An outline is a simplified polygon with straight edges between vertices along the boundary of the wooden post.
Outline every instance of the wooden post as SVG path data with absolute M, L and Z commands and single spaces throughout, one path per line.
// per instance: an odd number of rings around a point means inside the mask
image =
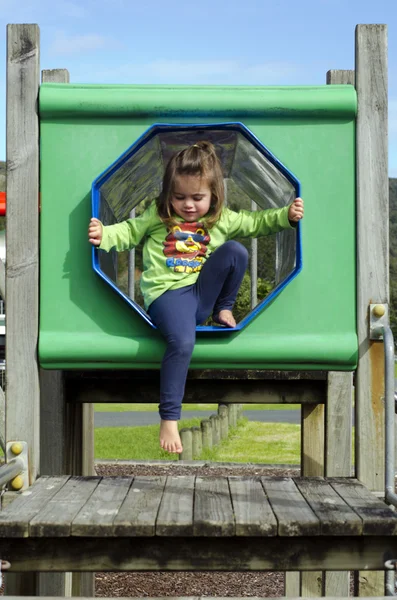
M 218 415 L 214 414 L 210 416 L 210 421 L 212 425 L 212 434 L 213 446 L 219 444 L 220 440 L 220 428 L 219 419 Z
M 228 434 L 229 423 L 228 422 L 228 413 L 227 406 L 225 405 L 219 405 L 218 409 L 218 413 L 220 425 L 220 438 L 223 439 L 227 438 Z
M 202 439 L 201 428 L 197 426 L 198 427 L 192 427 L 192 451 L 193 459 L 194 459 L 198 458 L 201 454 L 202 450 Z
M 39 123 L 37 109 L 39 82 L 39 27 L 33 24 L 7 25 L 7 122 L 6 129 L 7 175 L 6 282 L 7 331 L 6 352 L 6 402 L 7 406 L 5 427 L 6 441 L 22 440 L 27 442 L 29 450 L 29 475 L 31 484 L 35 481 L 39 470 L 39 422 L 40 406 L 39 373 L 37 354 L 39 308 L 38 303 L 39 282 L 38 247 L 39 141 Z M 36 574 L 14 574 L 7 579 L 6 588 L 9 595 L 36 595 Z
M 212 448 L 213 443 L 212 440 L 212 428 L 211 423 L 209 419 L 204 419 L 201 421 L 202 441 L 202 445 L 204 449 L 207 448 Z
M 353 373 L 335 372 L 328 373 L 325 431 L 325 475 L 329 477 L 333 476 L 346 477 L 351 476 L 352 460 L 352 409 L 353 387 Z M 325 596 L 342 597 L 348 597 L 350 592 L 350 572 L 333 572 L 329 571 L 325 573 L 324 590 Z M 355 75 L 353 70 L 332 70 L 327 72 L 326 80 L 328 85 L 337 84 L 344 84 L 355 85 Z
M 192 439 L 192 430 L 187 428 L 180 431 L 180 436 L 183 448 L 183 452 L 179 454 L 179 460 L 192 460 L 193 456 Z
M 356 29 L 356 51 L 355 70 L 358 110 L 356 133 L 357 245 L 357 320 L 359 361 L 356 378 L 356 444 L 356 472 L 358 479 L 374 492 L 384 490 L 384 360 L 383 341 L 369 341 L 369 303 L 389 303 L 389 220 L 388 177 L 388 137 L 387 114 L 388 110 L 387 69 L 387 25 L 358 25 Z M 359 595 L 384 595 L 383 572 L 372 573 L 364 572 L 359 578 Z
M 325 409 L 323 404 L 314 405 L 312 404 L 302 404 L 301 409 L 301 476 L 324 476 L 324 419 Z M 298 579 L 295 572 L 285 574 L 285 588 L 290 594 L 299 587 L 299 595 L 306 597 L 318 597 L 322 595 L 323 584 L 322 571 L 300 572 L 300 584 L 298 587 Z

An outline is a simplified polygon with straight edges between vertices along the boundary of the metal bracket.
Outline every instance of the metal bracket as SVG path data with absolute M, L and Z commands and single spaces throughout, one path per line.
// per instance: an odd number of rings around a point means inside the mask
M 28 451 L 28 446 L 27 442 L 21 441 L 11 441 L 6 443 L 6 464 L 10 464 L 18 458 L 18 461 L 21 462 L 21 469 L 17 476 L 10 480 L 8 484 L 8 489 L 12 491 L 23 491 L 29 488 L 29 474 Z
M 370 340 L 383 340 L 383 327 L 389 324 L 389 308 L 387 304 L 370 304 L 369 311 L 369 323 L 370 327 L 369 332 L 369 336 Z

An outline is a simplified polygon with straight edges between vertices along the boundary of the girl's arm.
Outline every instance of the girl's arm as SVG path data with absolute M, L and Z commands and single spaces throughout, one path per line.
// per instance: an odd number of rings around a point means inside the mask
M 255 211 L 240 210 L 237 214 L 232 211 L 228 211 L 229 218 L 228 229 L 228 238 L 245 237 L 255 237 L 264 236 L 281 231 L 284 229 L 290 229 L 295 227 L 297 222 L 303 217 L 303 200 L 298 198 L 291 204 L 279 209 L 270 209 Z
M 105 226 L 97 219 L 91 219 L 89 229 L 89 241 L 95 246 L 102 250 L 108 251 L 113 248 L 120 251 L 131 249 L 137 245 L 147 233 L 149 228 L 154 221 L 157 210 L 154 203 L 138 217 L 117 223 L 113 225 Z

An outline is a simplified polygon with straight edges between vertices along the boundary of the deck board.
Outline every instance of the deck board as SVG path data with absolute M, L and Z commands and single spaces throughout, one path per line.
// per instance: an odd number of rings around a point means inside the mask
M 193 515 L 194 495 L 195 477 L 191 476 L 169 476 L 167 479 L 156 522 L 156 535 L 161 536 L 193 536 Z
M 294 482 L 291 478 L 283 477 L 262 477 L 261 480 L 275 515 L 278 522 L 278 535 L 286 537 L 320 535 L 320 523 L 317 517 L 307 503 Z
M 273 536 L 277 535 L 277 521 L 265 492 L 259 480 L 252 477 L 234 477 L 232 476 L 228 478 L 236 525 L 236 536 Z
M 163 493 L 166 481 L 166 477 L 146 476 L 140 476 L 135 478 L 121 507 L 114 519 L 113 524 L 115 536 L 154 536 L 157 516 Z
M 26 491 L 16 495 L 16 499 L 0 513 L 0 539 L 73 537 L 102 538 L 137 536 L 142 537 L 247 537 L 284 538 L 338 536 L 393 536 L 397 534 L 397 514 L 355 479 L 333 478 L 245 477 L 142 476 L 136 477 L 63 477 L 41 477 Z
M 127 495 L 132 483 L 133 477 L 109 477 L 102 479 L 90 497 L 73 520 L 71 530 L 71 534 L 75 536 L 83 536 L 88 535 L 102 537 L 114 535 L 114 527 L 113 522 L 121 507 Z
M 227 478 L 215 477 L 196 477 L 194 512 L 194 523 L 193 530 L 195 536 L 233 536 L 235 533 L 235 523 L 228 482 Z
M 71 535 L 71 530 L 72 522 L 75 517 L 80 511 L 92 494 L 102 478 L 98 477 L 92 477 L 72 476 L 68 480 L 63 487 L 55 494 L 50 499 L 30 522 L 30 536 L 35 537 L 67 537 Z
M 56 477 L 42 476 L 27 490 L 17 495 L 15 500 L 0 512 L 0 537 L 29 537 L 29 523 L 40 511 L 55 494 L 65 485 L 69 478 L 68 475 Z
M 383 502 L 369 491 L 365 486 L 355 479 L 347 481 L 343 478 L 332 478 L 328 482 L 344 500 L 361 518 L 363 522 L 363 528 L 362 533 L 365 535 L 397 535 L 397 514 L 391 511 L 390 507 Z
M 359 516 L 343 499 L 331 486 L 327 481 L 320 477 L 295 479 L 295 483 L 305 499 L 319 519 L 321 532 L 322 535 L 361 535 L 363 530 L 363 525 L 362 520 Z

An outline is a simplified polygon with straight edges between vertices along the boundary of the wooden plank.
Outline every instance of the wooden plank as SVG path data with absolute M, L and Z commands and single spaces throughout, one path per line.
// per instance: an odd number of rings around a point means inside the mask
M 285 537 L 307 536 L 311 535 L 315 536 L 320 534 L 320 525 L 319 520 L 305 500 L 292 479 L 284 477 L 261 477 L 262 484 L 269 500 L 273 511 L 278 521 L 278 535 Z
M 305 499 L 319 519 L 321 531 L 321 535 L 361 535 L 363 531 L 362 519 L 357 515 L 335 491 L 327 481 L 320 478 L 295 478 L 295 483 Z
M 228 478 L 236 525 L 236 536 L 273 536 L 277 535 L 277 521 L 271 508 L 270 504 L 259 479 L 250 477 L 238 477 L 234 476 Z
M 343 476 L 350 477 L 352 469 L 352 409 L 353 387 L 353 373 L 330 372 L 328 379 L 328 393 L 326 407 L 325 436 L 325 474 L 327 477 L 334 476 Z
M 161 536 L 193 536 L 193 513 L 194 493 L 195 477 L 191 476 L 169 476 L 167 479 L 156 522 L 156 535 Z
M 19 494 L 15 494 L 15 499 L 0 512 L 0 538 L 9 537 L 29 537 L 29 523 L 40 511 L 47 502 L 66 484 L 69 478 L 68 476 L 50 477 L 42 476 L 29 489 Z
M 383 397 L 384 393 L 383 354 L 383 341 L 369 341 L 368 313 L 369 303 L 389 303 L 389 220 L 387 128 L 387 25 L 358 25 L 356 29 L 356 87 L 359 105 L 356 134 L 357 172 L 357 295 L 359 359 L 356 381 L 357 429 L 357 478 L 374 490 L 382 490 L 384 483 L 384 436 Z
M 328 372 L 325 424 L 325 476 L 350 476 L 352 467 L 352 422 L 353 374 L 341 372 Z M 324 596 L 350 596 L 350 572 L 325 572 L 324 577 Z M 327 72 L 326 84 L 346 84 L 355 86 L 355 74 L 353 70 L 332 70 Z
M 384 487 L 384 353 L 382 341 L 369 341 L 368 316 L 370 303 L 389 303 L 389 212 L 388 183 L 388 153 L 387 26 L 383 25 L 358 25 L 356 29 L 355 50 L 355 69 L 358 110 L 356 129 L 357 270 L 357 321 L 359 360 L 356 376 L 356 475 L 370 490 L 379 491 Z M 383 583 L 377 574 L 362 573 L 357 578 L 359 595 L 383 595 Z
M 326 398 L 326 382 L 321 373 L 319 380 L 292 378 L 288 381 L 283 378 L 269 379 L 267 375 L 262 379 L 243 379 L 244 374 L 239 378 L 235 375 L 229 379 L 188 379 L 186 385 L 184 403 L 258 403 L 324 403 Z M 133 373 L 117 373 L 113 372 L 67 374 L 68 402 L 76 403 L 88 402 L 110 403 L 114 402 L 135 403 L 158 403 L 158 374 L 153 373 L 140 377 Z M 135 391 L 131 396 L 131 389 Z
M 36 479 L 39 467 L 39 416 L 40 406 L 38 365 L 37 360 L 39 268 L 38 259 L 39 238 L 38 233 L 39 149 L 39 125 L 37 111 L 37 103 L 39 84 L 39 29 L 36 24 L 7 25 L 7 217 L 6 240 L 7 253 L 6 272 L 7 339 L 6 350 L 7 376 L 7 389 L 6 434 L 7 440 L 25 440 L 29 445 L 29 471 L 31 483 Z
M 205 478 L 197 477 L 195 487 L 194 520 L 194 536 L 231 536 L 235 535 L 235 523 L 228 482 L 226 478 Z
M 397 536 L 359 536 L 353 537 L 335 536 L 291 537 L 287 539 L 278 537 L 254 537 L 250 538 L 232 537 L 211 537 L 210 544 L 208 537 L 182 537 L 177 540 L 173 537 L 141 537 L 135 541 L 129 537 L 83 538 L 73 537 L 58 537 L 50 540 L 43 538 L 26 538 L 5 539 L 0 541 L 2 555 L 11 562 L 11 572 L 54 571 L 176 571 L 259 571 L 336 570 L 357 569 L 382 570 L 384 566 L 384 556 L 397 556 Z
M 144 476 L 136 477 L 119 511 L 114 520 L 114 535 L 119 536 L 155 536 L 155 530 L 156 520 L 166 481 L 166 477 Z
M 94 477 L 87 478 L 73 476 L 66 483 L 46 504 L 42 509 L 30 522 L 30 536 L 37 537 L 63 537 L 71 535 L 71 526 L 73 520 L 90 497 L 102 478 Z
M 304 476 L 320 476 L 324 475 L 324 418 L 325 412 L 324 405 L 320 404 L 304 404 L 301 409 L 301 474 Z
M 102 479 L 88 500 L 73 520 L 71 530 L 71 535 L 77 536 L 104 537 L 114 535 L 113 522 L 128 492 L 133 480 L 131 477 L 107 477 Z
M 359 515 L 363 522 L 363 535 L 397 535 L 397 515 L 394 510 L 368 491 L 358 480 L 354 479 L 348 480 L 340 478 L 334 478 L 328 481 L 332 487 L 351 508 Z

